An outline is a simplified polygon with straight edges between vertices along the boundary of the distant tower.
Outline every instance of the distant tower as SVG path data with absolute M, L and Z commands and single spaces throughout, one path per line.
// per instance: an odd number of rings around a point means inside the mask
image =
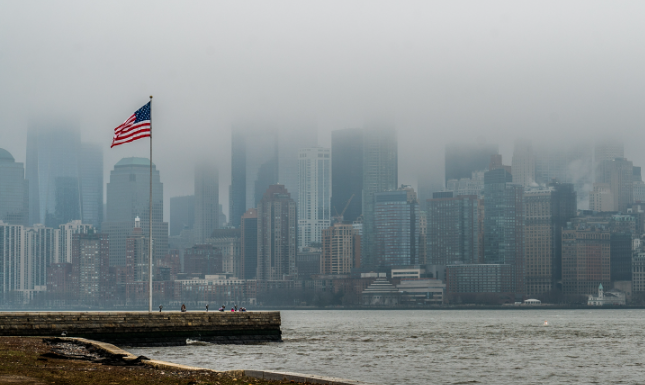
M 516 293 L 524 293 L 524 222 L 523 187 L 519 184 L 514 184 L 510 173 L 503 167 L 485 173 L 484 199 L 485 203 L 484 232 L 484 262 L 491 264 L 508 264 L 514 266 L 514 272 L 513 287 Z
M 202 163 L 195 168 L 195 223 L 196 241 L 201 244 L 205 243 L 207 239 L 211 237 L 214 230 L 218 228 L 219 224 L 219 184 L 218 171 L 216 167 Z
M 535 183 L 535 160 L 532 143 L 527 140 L 521 141 L 517 140 L 515 144 L 512 160 L 512 169 L 513 181 L 520 184 L 526 188 Z
M 331 150 L 332 184 L 331 209 L 332 215 L 336 215 L 336 212 L 340 213 L 349 202 L 347 209 L 344 214 L 344 220 L 351 223 L 358 219 L 362 213 L 363 168 L 363 139 L 364 141 L 363 129 L 358 128 L 340 130 L 332 131 L 331 137 L 332 143 Z
M 80 179 L 81 217 L 83 224 L 90 224 L 99 230 L 103 219 L 103 191 L 104 187 L 103 182 L 103 153 L 102 148 L 99 144 L 81 143 L 79 171 Z
M 81 205 L 79 186 L 79 167 L 81 143 L 80 129 L 75 125 L 65 122 L 48 122 L 30 125 L 28 131 L 26 173 L 30 188 L 30 207 L 33 211 L 30 215 L 30 224 L 37 223 L 48 224 L 55 227 L 71 219 L 80 219 Z M 57 203 L 60 207 L 56 214 Z M 67 218 L 71 215 L 76 218 Z
M 284 186 L 280 184 L 269 186 L 258 206 L 258 253 L 257 280 L 280 280 L 289 275 L 293 276 L 297 275 L 296 263 L 297 245 L 297 227 L 296 204 Z
M 453 143 L 445 147 L 445 182 L 452 179 L 470 178 L 473 172 L 487 170 L 491 155 L 498 154 L 498 145 L 475 144 L 457 143 Z
M 364 132 L 363 163 L 363 194 L 362 198 L 363 208 L 363 218 L 361 266 L 368 267 L 375 266 L 377 259 L 375 217 L 374 194 L 379 192 L 396 190 L 398 181 L 398 145 L 394 126 L 367 126 Z
M 330 150 L 323 148 L 301 148 L 298 155 L 299 171 L 298 227 L 299 235 L 299 248 L 308 247 L 312 242 L 321 243 L 322 230 L 328 228 L 330 224 L 331 175 L 331 165 Z
M 110 266 L 125 266 L 126 247 L 125 242 L 132 232 L 136 216 L 141 217 L 141 227 L 144 234 L 149 234 L 149 209 L 150 167 L 148 158 L 124 158 L 117 163 L 110 175 L 110 181 L 107 185 L 107 217 L 102 226 L 102 232 L 109 234 L 110 246 Z M 152 207 L 152 221 L 153 249 L 154 261 L 167 255 L 168 243 L 168 223 L 163 221 L 163 185 L 160 180 L 160 174 L 153 163 L 152 178 L 152 194 L 153 198 Z
M 242 216 L 248 208 L 256 207 L 263 194 L 269 186 L 278 182 L 278 132 L 273 128 L 250 124 L 242 124 L 233 126 L 232 133 L 232 149 L 230 197 L 229 220 L 232 226 L 239 227 Z
M 419 248 L 418 243 L 420 236 L 420 212 L 416 194 L 410 186 L 403 186 L 395 191 L 386 191 L 373 194 L 375 212 L 374 216 L 375 232 L 375 266 L 389 266 L 419 264 Z
M 452 191 L 434 193 L 432 199 L 427 200 L 427 247 L 428 263 L 436 265 L 467 264 L 479 263 L 479 241 L 478 237 L 479 221 L 479 201 L 476 196 L 469 195 L 455 196 Z
M 0 220 L 8 224 L 13 224 L 26 226 L 28 223 L 29 207 L 28 192 L 28 183 L 25 179 L 25 173 L 23 164 L 15 162 L 13 156 L 6 150 L 0 148 Z
M 256 208 L 251 208 L 241 217 L 241 235 L 242 273 L 240 278 L 245 279 L 255 279 L 257 273 L 258 257 L 258 212 Z

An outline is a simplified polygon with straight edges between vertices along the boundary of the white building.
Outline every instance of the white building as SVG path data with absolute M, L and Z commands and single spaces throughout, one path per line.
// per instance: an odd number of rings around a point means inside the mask
M 304 148 L 299 150 L 298 159 L 298 179 L 299 183 L 298 194 L 298 248 L 308 247 L 311 243 L 322 243 L 322 230 L 330 227 L 331 207 L 331 152 L 329 148 Z
M 75 220 L 65 224 L 59 225 L 60 235 L 59 250 L 58 254 L 54 260 L 57 263 L 72 263 L 72 239 L 74 234 L 87 234 L 92 227 L 92 225 L 86 224 L 82 224 L 82 220 Z
M 610 291 L 604 294 L 604 290 L 602 284 L 600 284 L 598 290 L 598 296 L 595 297 L 591 295 L 588 296 L 588 305 L 591 306 L 616 305 L 626 305 L 625 294 L 617 291 Z

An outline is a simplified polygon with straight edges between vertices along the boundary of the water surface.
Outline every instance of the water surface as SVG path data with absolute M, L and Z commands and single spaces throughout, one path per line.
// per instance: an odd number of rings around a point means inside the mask
M 217 345 L 151 348 L 129 348 L 131 352 L 151 358 L 218 370 L 247 369 L 286 371 L 339 377 L 381 384 L 578 384 L 582 383 L 627 384 L 645 383 L 645 338 L 645 310 L 522 310 L 344 311 L 282 311 L 283 342 L 258 345 Z

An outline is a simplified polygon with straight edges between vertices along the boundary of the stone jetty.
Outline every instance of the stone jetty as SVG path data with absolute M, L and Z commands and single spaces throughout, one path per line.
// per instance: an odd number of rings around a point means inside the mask
M 0 336 L 60 336 L 85 338 L 124 346 L 162 346 L 185 345 L 190 340 L 230 344 L 248 344 L 264 342 L 281 342 L 281 321 L 280 312 L 269 312 L 95 312 L 0 312 Z

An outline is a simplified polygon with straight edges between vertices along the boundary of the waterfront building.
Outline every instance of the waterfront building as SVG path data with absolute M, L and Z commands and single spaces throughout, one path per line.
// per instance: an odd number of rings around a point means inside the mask
M 283 280 L 287 276 L 297 276 L 296 260 L 297 248 L 297 226 L 296 205 L 290 194 L 283 185 L 278 184 L 269 186 L 257 207 L 258 217 L 258 247 L 257 270 L 256 278 L 260 280 Z
M 634 293 L 638 292 L 643 294 L 645 291 L 645 251 L 639 251 L 634 254 L 632 261 L 632 292 Z
M 110 266 L 125 266 L 126 240 L 131 234 L 135 224 L 135 218 L 140 217 L 141 227 L 144 234 L 149 234 L 149 212 L 150 164 L 148 159 L 131 157 L 120 160 L 115 166 L 110 175 L 110 181 L 107 185 L 107 210 L 106 221 L 102 226 L 102 231 L 110 236 Z M 164 257 L 168 250 L 168 223 L 163 221 L 163 185 L 160 180 L 160 174 L 153 163 L 152 178 L 152 225 L 153 247 L 153 261 Z
M 16 162 L 12 155 L 4 149 L 0 149 L 0 221 L 10 224 L 27 226 L 29 217 L 29 186 L 25 177 L 24 164 Z
M 524 222 L 523 189 L 522 185 L 512 183 L 512 176 L 503 168 L 498 168 L 485 173 L 485 184 L 484 191 L 485 207 L 484 230 L 484 262 L 491 264 L 508 264 L 514 267 L 513 286 L 515 293 L 524 293 Z
M 203 163 L 195 167 L 195 178 L 194 182 L 195 186 L 194 210 L 194 226 L 197 243 L 205 243 L 206 239 L 211 237 L 214 230 L 219 227 L 219 178 L 218 169 L 211 165 Z
M 444 293 L 446 285 L 441 280 L 431 279 L 404 279 L 396 286 L 401 294 L 400 300 L 401 304 L 412 305 L 439 305 L 443 304 Z
M 364 131 L 363 164 L 363 195 L 362 199 L 363 207 L 361 266 L 365 267 L 376 266 L 378 262 L 375 216 L 375 201 L 374 194 L 381 192 L 396 190 L 398 183 L 398 148 L 395 127 L 384 125 L 372 125 L 366 127 Z
M 453 143 L 446 146 L 445 151 L 445 182 L 452 179 L 458 180 L 464 178 L 470 178 L 473 172 L 485 170 L 487 169 L 492 155 L 498 154 L 498 146 L 490 144 L 477 144 Z
M 299 248 L 308 247 L 313 243 L 320 244 L 322 231 L 330 226 L 331 212 L 330 208 L 331 198 L 331 165 L 330 150 L 323 148 L 305 148 L 299 150 L 298 157 L 299 196 L 298 203 L 298 232 Z
M 611 283 L 610 266 L 610 252 L 611 245 L 610 240 L 611 236 L 608 222 L 601 217 L 594 220 L 589 219 L 585 220 L 576 219 L 569 223 L 566 228 L 562 230 L 562 289 L 564 294 L 575 294 L 586 295 L 594 293 L 599 284 L 610 287 Z
M 588 300 L 587 305 L 592 306 L 615 305 L 626 305 L 626 298 L 624 293 L 617 291 L 611 291 L 605 292 L 602 284 L 599 284 L 598 289 L 598 296 L 588 295 Z
M 344 219 L 350 223 L 355 221 L 362 215 L 363 166 L 363 149 L 364 133 L 361 128 L 353 128 L 340 130 L 332 131 L 331 136 L 331 166 L 332 170 L 331 174 L 332 182 L 331 209 L 334 216 L 340 213 L 347 205 L 347 208 L 344 213 Z
M 515 293 L 515 288 L 513 281 L 513 277 L 515 273 L 515 268 L 509 264 L 461 264 L 459 265 L 450 265 L 446 266 L 446 291 L 451 294 L 491 293 Z
M 448 191 L 446 192 L 435 192 L 432 199 L 427 200 L 427 247 L 428 263 L 436 265 L 448 265 L 462 263 L 472 264 L 479 262 L 479 201 L 476 196 L 454 196 L 454 192 Z
M 322 250 L 319 248 L 307 247 L 299 251 L 296 257 L 296 265 L 298 273 L 298 279 L 308 281 L 306 280 L 311 280 L 311 276 L 317 275 L 321 273 L 321 258 Z
M 519 140 L 515 142 L 512 160 L 512 174 L 514 183 L 518 183 L 527 188 L 533 185 L 537 186 L 535 171 L 535 158 L 531 141 L 527 140 Z
M 103 193 L 104 189 L 103 180 L 103 151 L 101 145 L 92 143 L 81 143 L 79 169 L 80 185 L 81 213 L 80 218 L 70 218 L 71 220 L 76 219 L 81 219 L 83 223 L 90 225 L 99 230 L 103 220 L 103 205 L 104 201 Z M 63 218 L 64 223 L 69 222 Z
M 250 208 L 242 215 L 241 222 L 241 273 L 240 278 L 245 279 L 255 279 L 257 273 L 258 257 L 258 213 L 256 208 Z
M 232 130 L 232 142 L 231 183 L 229 195 L 229 208 L 230 222 L 233 227 L 239 227 L 242 216 L 248 208 L 256 207 L 263 194 L 269 186 L 278 182 L 278 132 L 274 128 L 248 124 L 236 124 Z
M 339 274 L 348 274 L 354 266 L 354 262 L 360 254 L 359 248 L 360 244 L 357 232 L 351 224 L 336 223 L 322 232 L 322 254 L 320 258 L 320 267 L 319 265 L 320 274 L 332 275 Z
M 555 289 L 557 283 L 561 278 L 561 231 L 568 221 L 576 216 L 577 198 L 572 184 L 553 183 L 548 190 L 536 190 L 526 191 L 523 197 L 525 218 L 525 273 L 526 293 L 530 295 L 545 293 Z
M 419 220 L 420 212 L 416 194 L 410 186 L 402 186 L 399 190 L 380 192 L 373 194 L 375 214 L 374 218 L 376 253 L 374 262 L 376 266 L 414 265 L 418 263 L 418 258 L 420 231 Z
M 188 195 L 186 196 L 170 197 L 170 213 L 169 226 L 170 236 L 179 236 L 183 230 L 189 230 L 193 229 L 195 221 L 195 195 Z
M 362 306 L 395 306 L 399 304 L 400 298 L 400 292 L 394 285 L 389 282 L 385 276 L 385 273 L 380 273 L 378 278 L 375 279 L 362 293 Z

